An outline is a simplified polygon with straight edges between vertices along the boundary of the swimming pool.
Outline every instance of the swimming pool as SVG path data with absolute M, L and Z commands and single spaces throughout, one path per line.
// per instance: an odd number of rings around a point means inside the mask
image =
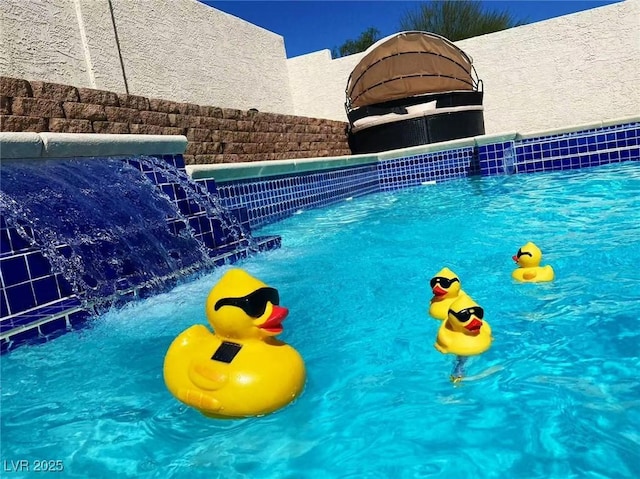
M 167 391 L 162 380 L 162 361 L 168 345 L 179 332 L 195 323 L 205 323 L 203 305 L 207 292 L 227 268 L 178 286 L 171 292 L 135 303 L 102 316 L 92 328 L 70 333 L 48 343 L 19 349 L 2 358 L 2 457 L 5 470 L 25 459 L 31 467 L 38 460 L 62 461 L 65 477 L 377 478 L 381 477 L 530 478 L 633 478 L 640 474 L 637 452 L 640 442 L 639 334 L 634 313 L 640 294 L 640 246 L 640 163 L 628 162 L 578 170 L 535 174 L 473 178 L 366 196 L 323 209 L 304 211 L 258 232 L 282 236 L 282 248 L 239 263 L 241 267 L 280 290 L 281 304 L 291 310 L 281 337 L 304 355 L 309 375 L 304 393 L 295 403 L 267 417 L 232 421 L 209 420 L 179 404 Z M 447 379 L 454 361 L 433 349 L 438 322 L 427 316 L 430 277 L 445 265 L 459 274 L 464 288 L 484 308 L 495 338 L 491 350 L 467 363 L 467 374 L 476 377 L 455 386 Z M 553 284 L 515 284 L 511 279 L 513 253 L 529 239 L 536 242 L 557 274 Z M 10 477 L 30 477 L 17 471 Z

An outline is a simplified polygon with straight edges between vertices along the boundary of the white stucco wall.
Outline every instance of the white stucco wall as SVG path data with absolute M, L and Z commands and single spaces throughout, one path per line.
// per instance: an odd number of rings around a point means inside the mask
M 640 114 L 640 0 L 628 0 L 623 2 L 458 42 L 458 46 L 472 56 L 478 73 L 484 84 L 485 126 L 488 134 L 518 129 L 520 133 Z
M 183 0 L 166 2 L 150 1 L 112 0 L 129 89 L 134 93 L 155 98 L 242 109 L 256 108 L 263 112 L 292 113 L 293 106 L 289 85 L 284 40 L 281 36 L 193 0 Z
M 344 107 L 347 81 L 352 70 L 364 54 L 360 53 L 332 60 L 329 49 L 288 59 L 289 75 L 289 80 L 294 106 L 294 115 L 323 118 L 346 121 L 346 115 Z
M 517 130 L 522 132 L 548 129 L 640 114 L 640 0 L 627 0 L 619 3 L 491 34 L 456 42 L 459 47 L 472 56 L 479 76 L 484 82 L 485 127 L 488 134 Z M 296 114 L 346 121 L 344 107 L 346 82 L 350 73 L 363 55 L 359 54 L 328 61 L 328 52 L 318 52 L 289 59 L 289 73 Z
M 155 98 L 241 109 L 257 108 L 261 111 L 292 114 L 293 110 L 284 40 L 281 36 L 193 0 L 153 1 L 111 0 L 116 28 L 114 29 L 108 0 L 1 0 L 0 5 L 0 75 L 115 91 L 125 93 L 124 78 L 117 49 L 116 34 L 119 41 L 129 93 Z
M 125 84 L 118 50 L 118 46 L 108 0 L 67 0 L 66 2 L 75 4 L 77 22 L 77 29 L 80 33 L 81 48 L 84 54 L 88 76 L 89 87 L 118 92 L 126 92 Z
M 40 80 L 83 87 L 96 87 L 95 76 L 100 88 L 123 91 L 123 85 L 118 60 L 117 51 L 106 0 L 1 0 L 0 6 L 0 75 L 33 80 Z M 101 21 L 87 21 L 88 12 Z M 83 31 L 87 40 L 83 43 Z

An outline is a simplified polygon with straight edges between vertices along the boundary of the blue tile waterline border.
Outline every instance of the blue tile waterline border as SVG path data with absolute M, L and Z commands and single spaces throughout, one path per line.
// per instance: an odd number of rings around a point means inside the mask
M 546 133 L 523 135 L 516 133 L 483 136 L 380 153 L 375 155 L 361 155 L 331 159 L 324 158 L 284 161 L 186 167 L 196 181 L 205 185 L 209 191 L 219 191 L 221 200 L 227 207 L 246 208 L 250 227 L 257 227 L 272 223 L 304 209 L 328 205 L 344 199 L 380 191 L 386 191 L 467 177 L 539 172 L 573 169 L 631 160 L 640 160 L 640 117 Z

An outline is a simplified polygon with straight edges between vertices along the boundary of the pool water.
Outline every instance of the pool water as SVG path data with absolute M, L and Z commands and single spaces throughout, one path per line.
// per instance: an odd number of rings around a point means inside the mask
M 65 471 L 55 477 L 234 478 L 635 478 L 640 476 L 640 321 L 640 163 L 631 162 L 573 171 L 460 180 L 358 198 L 324 209 L 306 211 L 261 230 L 259 234 L 282 234 L 282 248 L 244 261 L 238 265 L 280 291 L 281 304 L 290 310 L 281 338 L 296 348 L 305 359 L 309 379 L 298 401 L 266 417 L 241 420 L 210 420 L 172 398 L 162 380 L 163 356 L 174 337 L 193 323 L 205 323 L 204 302 L 208 291 L 227 268 L 192 280 L 166 293 L 105 314 L 89 329 L 65 335 L 47 344 L 20 348 L 2 358 L 2 467 L 5 472 L 23 459 L 31 468 L 36 460 L 61 460 Z M 455 358 L 438 353 L 433 347 L 439 322 L 428 316 L 430 278 L 445 265 L 457 273 L 465 290 L 483 307 L 495 339 L 490 350 L 466 363 L 467 380 L 455 385 L 449 380 Z M 557 277 L 553 283 L 521 284 L 511 280 L 512 255 L 529 240 L 543 249 L 543 264 L 552 264 Z M 33 477 L 34 472 L 12 472 L 11 477 Z

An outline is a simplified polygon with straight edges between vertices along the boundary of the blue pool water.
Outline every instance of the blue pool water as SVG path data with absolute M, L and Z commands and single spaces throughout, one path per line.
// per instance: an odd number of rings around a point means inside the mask
M 301 398 L 286 408 L 266 417 L 232 421 L 210 420 L 177 402 L 167 391 L 162 380 L 162 358 L 174 336 L 191 325 L 206 322 L 203 306 L 207 292 L 227 268 L 182 284 L 172 291 L 103 315 L 92 328 L 65 335 L 49 343 L 19 349 L 2 358 L 1 462 L 5 472 L 22 460 L 32 469 L 36 460 L 61 461 L 65 470 L 57 477 L 234 478 L 635 478 L 640 476 L 640 362 L 638 310 L 640 288 L 640 164 L 631 162 L 577 171 L 470 179 L 357 198 L 326 209 L 306 211 L 259 232 L 282 234 L 282 248 L 245 261 L 239 265 L 280 291 L 281 304 L 291 310 L 281 337 L 297 349 L 306 361 L 308 380 Z M 454 386 L 448 379 L 454 361 L 433 348 L 438 322 L 427 315 L 430 277 L 445 265 L 459 274 L 464 289 L 484 308 L 495 338 L 491 350 L 467 363 L 468 380 Z M 544 284 L 516 284 L 511 280 L 512 256 L 526 241 L 535 241 L 544 251 L 543 263 L 554 265 L 556 281 Z M 32 472 L 13 472 L 9 477 L 35 477 Z

